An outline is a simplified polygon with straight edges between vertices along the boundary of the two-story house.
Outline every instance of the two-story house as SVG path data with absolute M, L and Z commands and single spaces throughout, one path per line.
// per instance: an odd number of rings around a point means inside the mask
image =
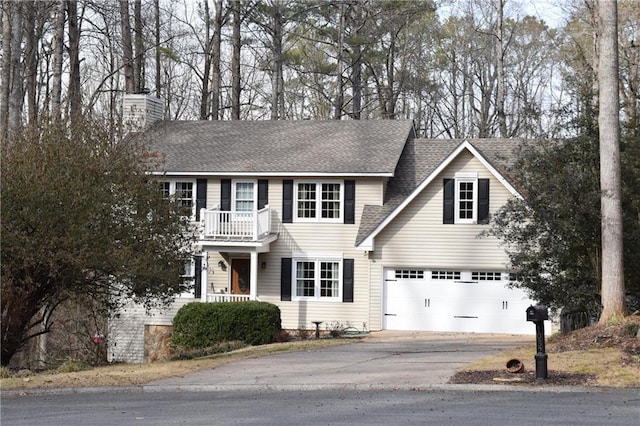
M 148 351 L 169 334 L 172 317 L 183 304 L 196 300 L 207 303 L 259 300 L 279 305 L 284 329 L 313 329 L 312 321 L 323 321 L 323 327 L 339 324 L 374 330 L 416 330 L 534 334 L 535 328 L 525 321 L 525 310 L 532 302 L 522 290 L 509 288 L 508 258 L 496 238 L 481 236 L 493 211 L 518 194 L 505 170 L 519 142 L 512 140 L 428 140 L 416 138 L 412 121 L 170 121 L 157 123 L 143 134 L 149 148 L 165 155 L 163 168 L 154 172 L 168 195 L 192 209 L 192 218 L 199 226 L 198 250 L 184 277 L 194 281 L 194 292 L 180 296 L 170 309 L 147 316 L 142 308 L 131 305 L 110 323 L 109 359 L 137 362 L 153 358 Z

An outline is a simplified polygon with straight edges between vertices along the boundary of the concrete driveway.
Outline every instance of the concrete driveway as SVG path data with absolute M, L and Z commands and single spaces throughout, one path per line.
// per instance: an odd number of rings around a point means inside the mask
M 457 369 L 478 359 L 505 349 L 531 344 L 536 339 L 532 336 L 484 334 L 409 332 L 397 332 L 386 331 L 375 333 L 349 344 L 307 351 L 277 354 L 239 361 L 209 370 L 204 370 L 181 377 L 155 381 L 144 386 L 144 391 L 161 391 L 169 389 L 200 390 L 249 390 L 272 389 L 289 390 L 298 389 L 303 390 L 337 388 L 370 389 L 421 389 L 445 384 Z

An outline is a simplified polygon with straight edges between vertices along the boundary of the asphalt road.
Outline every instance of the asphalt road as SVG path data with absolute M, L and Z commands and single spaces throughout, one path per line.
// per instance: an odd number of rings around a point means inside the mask
M 640 394 L 638 390 L 577 391 L 561 392 L 502 391 L 435 388 L 427 391 L 356 391 L 331 389 L 304 391 L 233 391 L 201 392 L 167 391 L 159 392 L 123 391 L 2 398 L 2 426 L 17 425 L 235 425 L 243 424 L 264 425 L 512 425 L 640 425 Z

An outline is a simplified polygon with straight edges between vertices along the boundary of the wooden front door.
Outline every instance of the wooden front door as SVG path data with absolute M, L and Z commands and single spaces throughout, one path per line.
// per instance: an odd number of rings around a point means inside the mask
M 235 294 L 250 295 L 250 259 L 232 259 L 231 264 L 231 294 Z

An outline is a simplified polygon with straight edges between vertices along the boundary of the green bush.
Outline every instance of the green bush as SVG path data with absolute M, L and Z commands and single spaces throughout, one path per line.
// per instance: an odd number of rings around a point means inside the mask
M 251 345 L 267 344 L 276 341 L 281 331 L 281 321 L 279 308 L 272 304 L 264 302 L 249 301 L 236 303 L 204 303 L 196 302 L 187 304 L 180 309 L 173 320 L 173 330 L 171 343 L 174 348 L 193 349 L 210 347 L 222 342 L 241 341 Z

